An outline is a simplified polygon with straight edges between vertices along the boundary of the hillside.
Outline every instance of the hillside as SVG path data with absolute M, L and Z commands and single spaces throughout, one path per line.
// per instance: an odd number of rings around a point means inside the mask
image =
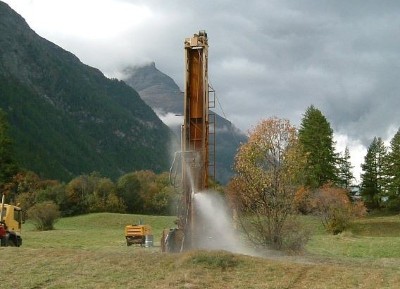
M 140 67 L 129 67 L 124 70 L 126 77 L 125 82 L 137 91 L 145 102 L 153 108 L 160 116 L 168 114 L 183 114 L 183 94 L 174 80 L 167 75 L 157 69 L 154 62 Z M 226 184 L 233 175 L 232 168 L 235 155 L 240 144 L 246 141 L 246 136 L 228 120 L 216 113 L 216 177 L 219 182 Z M 180 125 L 177 125 L 169 127 L 179 136 L 180 134 Z
M 121 81 L 107 78 L 98 70 L 82 63 L 76 56 L 41 37 L 31 30 L 23 18 L 11 9 L 7 4 L 0 1 L 0 107 L 7 113 L 11 128 L 10 132 L 15 144 L 16 159 L 22 167 L 34 171 L 43 177 L 67 180 L 76 175 L 97 171 L 106 176 L 115 178 L 125 172 L 142 169 L 151 169 L 157 172 L 167 170 L 169 166 L 168 147 L 172 133 L 162 122 L 148 105 L 144 103 L 136 91 Z

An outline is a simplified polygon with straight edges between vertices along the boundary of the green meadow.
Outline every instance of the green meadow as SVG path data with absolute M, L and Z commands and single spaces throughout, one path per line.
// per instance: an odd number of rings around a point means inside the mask
M 193 251 L 176 254 L 161 253 L 159 245 L 162 229 L 173 227 L 174 217 L 100 213 L 60 219 L 56 224 L 54 231 L 35 232 L 33 225 L 28 222 L 23 226 L 23 244 L 21 248 L 9 247 L 0 248 L 0 256 L 1 288 L 192 288 L 372 288 L 400 288 L 400 216 L 377 216 L 360 219 L 353 223 L 350 229 L 336 236 L 326 234 L 317 220 L 311 217 L 304 217 L 303 221 L 313 228 L 314 233 L 304 252 L 299 254 L 267 253 L 265 257 L 254 257 L 230 253 L 225 251 Z M 154 247 L 126 246 L 123 226 L 140 222 L 152 225 L 155 242 Z

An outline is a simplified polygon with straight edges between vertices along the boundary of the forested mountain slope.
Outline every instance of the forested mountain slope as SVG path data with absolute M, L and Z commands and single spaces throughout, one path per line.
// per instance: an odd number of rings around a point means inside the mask
M 43 177 L 67 180 L 75 175 L 97 171 L 107 177 L 116 177 L 125 172 L 142 169 L 151 169 L 157 172 L 168 169 L 169 165 L 168 147 L 172 133 L 162 122 L 148 105 L 144 103 L 135 90 L 121 81 L 107 78 L 98 70 L 82 63 L 76 56 L 41 37 L 31 30 L 23 18 L 11 9 L 7 4 L 0 2 L 0 106 L 7 114 L 10 125 L 10 134 L 14 141 L 16 158 L 20 165 L 39 174 Z

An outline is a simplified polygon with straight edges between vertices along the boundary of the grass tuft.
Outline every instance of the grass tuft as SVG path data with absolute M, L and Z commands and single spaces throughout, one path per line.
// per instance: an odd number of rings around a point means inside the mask
M 222 251 L 211 252 L 205 251 L 197 251 L 190 254 L 187 258 L 186 262 L 189 263 L 202 266 L 206 268 L 213 269 L 219 268 L 223 270 L 236 267 L 240 262 L 238 258 L 233 254 L 228 252 Z

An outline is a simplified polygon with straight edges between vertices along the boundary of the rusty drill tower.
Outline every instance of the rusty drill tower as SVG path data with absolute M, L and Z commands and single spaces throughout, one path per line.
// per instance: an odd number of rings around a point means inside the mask
M 197 219 L 195 209 L 192 202 L 194 194 L 208 190 L 208 181 L 210 174 L 210 168 L 214 167 L 213 163 L 213 159 L 210 159 L 210 134 L 213 130 L 210 133 L 210 117 L 209 112 L 210 104 L 208 74 L 208 39 L 205 31 L 201 31 L 190 38 L 185 39 L 184 45 L 185 51 L 185 85 L 184 108 L 184 122 L 182 128 L 182 149 L 183 155 L 182 162 L 183 198 L 187 213 L 185 213 L 187 220 L 184 220 L 185 226 L 185 241 L 183 246 L 187 248 L 196 247 L 196 234 L 202 226 Z
M 184 43 L 185 59 L 185 81 L 184 104 L 184 119 L 181 132 L 181 157 L 182 179 L 182 194 L 178 219 L 178 229 L 172 234 L 164 235 L 165 244 L 169 244 L 169 249 L 167 245 L 164 251 L 179 251 L 196 248 L 196 234 L 200 234 L 202 225 L 196 214 L 193 204 L 193 200 L 194 194 L 202 192 L 208 189 L 209 181 L 209 177 L 215 177 L 215 115 L 209 112 L 210 108 L 214 107 L 214 91 L 210 88 L 208 80 L 208 40 L 206 31 L 201 31 L 190 38 L 186 38 Z

